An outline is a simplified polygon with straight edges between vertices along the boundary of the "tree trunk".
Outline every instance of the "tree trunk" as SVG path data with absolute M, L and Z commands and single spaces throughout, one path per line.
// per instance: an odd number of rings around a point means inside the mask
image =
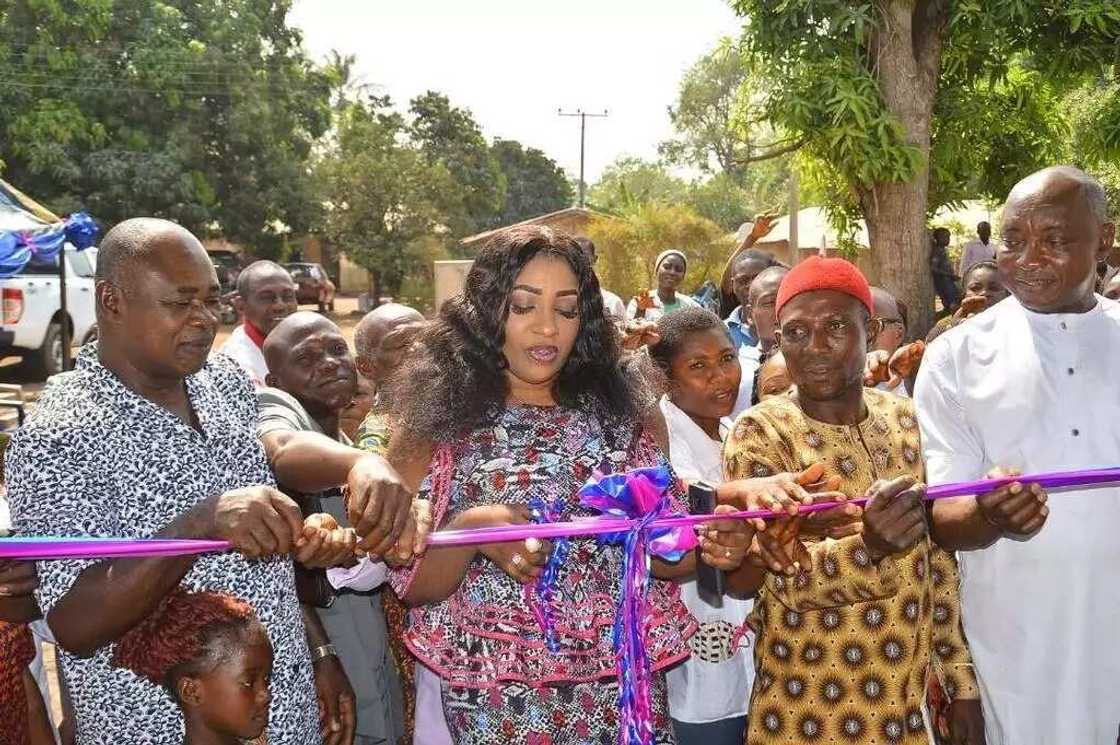
M 382 293 L 381 274 L 380 270 L 369 270 L 369 282 L 370 308 L 377 308 L 380 304 L 380 298 Z
M 943 0 L 891 0 L 882 6 L 883 23 L 873 36 L 870 44 L 880 89 L 886 105 L 903 127 L 907 143 L 919 149 L 923 158 L 921 166 L 909 182 L 882 182 L 860 189 L 859 197 L 867 225 L 873 259 L 880 272 L 880 283 L 908 306 L 911 337 L 924 338 L 934 319 L 933 288 L 929 265 L 930 243 L 926 228 L 926 215 L 928 203 L 931 119 L 940 67 L 941 42 L 947 19 L 947 10 Z

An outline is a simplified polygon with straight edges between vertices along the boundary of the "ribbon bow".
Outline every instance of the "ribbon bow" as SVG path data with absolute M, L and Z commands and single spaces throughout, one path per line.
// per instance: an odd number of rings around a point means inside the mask
M 666 467 L 640 469 L 590 480 L 579 492 L 581 505 L 609 515 L 638 521 L 627 532 L 602 534 L 597 539 L 604 544 L 625 546 L 620 608 L 615 620 L 612 637 L 619 677 L 620 745 L 644 745 L 653 741 L 653 728 L 650 707 L 650 686 L 651 668 L 644 637 L 644 620 L 649 582 L 651 555 L 676 563 L 698 543 L 692 527 L 648 528 L 651 521 L 676 514 L 671 511 L 668 492 L 674 478 Z

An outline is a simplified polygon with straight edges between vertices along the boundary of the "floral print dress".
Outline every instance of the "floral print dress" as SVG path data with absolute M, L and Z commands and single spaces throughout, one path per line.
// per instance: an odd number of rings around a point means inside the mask
M 447 600 L 412 610 L 406 640 L 414 655 L 441 676 L 445 713 L 454 740 L 461 745 L 489 745 L 493 743 L 614 744 L 618 737 L 618 685 L 611 638 L 621 587 L 623 549 L 588 539 L 572 539 L 568 555 L 557 575 L 552 606 L 558 653 L 550 652 L 532 606 L 538 601 L 532 586 L 524 587 L 479 553 L 458 588 Z M 611 473 L 666 463 L 650 437 L 635 426 L 602 427 L 596 418 L 578 409 L 520 406 L 505 408 L 492 426 L 481 428 L 463 440 L 438 446 L 420 496 L 432 499 L 435 525 L 444 525 L 459 512 L 482 505 L 527 504 L 536 496 L 559 510 L 559 520 L 594 514 L 579 505 L 577 491 L 595 472 Z M 687 640 L 696 628 L 672 582 L 651 581 L 645 622 L 648 651 L 654 670 L 661 671 L 688 656 Z M 663 672 L 654 672 L 652 709 L 657 743 L 674 743 L 668 714 Z M 396 571 L 393 581 L 403 596 L 416 569 Z M 675 493 L 674 507 L 686 511 Z

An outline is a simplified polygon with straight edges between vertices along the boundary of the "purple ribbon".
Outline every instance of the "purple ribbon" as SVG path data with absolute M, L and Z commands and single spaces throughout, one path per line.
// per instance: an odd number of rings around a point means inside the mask
M 620 725 L 619 738 L 620 745 L 645 745 L 653 741 L 653 728 L 650 691 L 651 667 L 645 642 L 644 623 L 650 575 L 650 555 L 677 562 L 698 543 L 695 532 L 688 527 L 653 527 L 658 518 L 677 516 L 670 509 L 668 491 L 674 478 L 667 468 L 646 468 L 589 481 L 579 492 L 582 505 L 606 514 L 626 519 L 630 526 L 626 531 L 599 534 L 598 540 L 604 544 L 625 546 L 620 605 L 611 634 L 618 672 Z
M 129 557 L 173 556 L 225 551 L 230 548 L 229 542 L 218 540 L 167 539 L 145 538 L 133 539 L 85 537 L 9 537 L 0 539 L 0 559 L 38 560 L 116 558 Z
M 51 537 L 0 538 L 0 558 L 34 560 L 79 558 L 90 559 L 129 556 L 172 556 L 229 550 L 229 544 L 221 541 L 178 539 L 67 538 Z M 429 547 L 474 545 L 524 540 L 531 537 L 548 539 L 629 532 L 637 521 L 623 516 L 580 519 L 562 522 L 441 531 L 431 534 L 428 543 Z M 1120 467 L 1040 474 L 948 484 L 928 488 L 926 498 L 930 500 L 986 493 L 1016 481 L 1025 484 L 1036 483 L 1050 491 L 1079 487 L 1101 486 L 1120 482 Z M 720 519 L 777 518 L 786 516 L 785 512 L 758 510 L 708 515 L 689 515 L 657 518 L 648 526 L 656 529 L 689 527 Z M 808 514 L 847 504 L 863 504 L 868 500 L 862 498 L 843 502 L 834 502 L 800 506 L 799 513 Z
M 524 595 L 540 626 L 544 637 L 546 646 L 552 654 L 559 654 L 561 647 L 555 628 L 555 609 L 554 604 L 555 586 L 559 571 L 566 561 L 570 548 L 570 541 L 566 538 L 558 538 L 554 542 L 546 563 L 536 582 L 524 587 Z M 557 521 L 562 513 L 564 499 L 558 498 L 550 504 L 540 497 L 534 497 L 530 502 L 530 512 L 535 523 L 545 523 Z
M 635 521 L 624 517 L 601 517 L 538 525 L 517 525 L 472 529 L 440 531 L 430 535 L 428 547 L 473 545 L 522 540 L 531 537 L 550 539 L 559 536 L 576 537 L 609 533 L 623 533 L 633 528 Z M 926 501 L 987 493 L 1015 482 L 1026 484 L 1036 483 L 1051 492 L 1076 487 L 1097 487 L 1120 482 L 1120 467 L 1038 474 L 946 484 L 927 488 Z M 684 515 L 658 518 L 649 526 L 655 528 L 678 528 L 698 525 L 716 520 L 733 519 L 775 519 L 789 516 L 786 511 L 753 510 L 721 513 L 717 515 Z M 841 502 L 831 502 L 799 506 L 798 514 L 811 514 L 847 504 L 863 505 L 868 498 L 858 498 Z

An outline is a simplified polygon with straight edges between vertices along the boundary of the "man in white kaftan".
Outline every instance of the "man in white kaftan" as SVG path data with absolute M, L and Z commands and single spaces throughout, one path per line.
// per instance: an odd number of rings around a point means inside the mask
M 1014 296 L 939 337 L 927 350 L 916 385 L 916 401 L 929 480 L 933 484 L 981 478 L 997 466 L 1035 473 L 1120 465 L 1120 304 L 1092 294 L 1095 264 L 1111 245 L 1114 232 L 1101 186 L 1078 170 L 1064 167 L 1042 170 L 1016 185 L 1008 198 L 997 257 L 1001 277 Z M 981 687 L 988 745 L 1114 744 L 1120 724 L 1120 647 L 1114 637 L 1120 625 L 1120 584 L 1113 575 L 1120 562 L 1120 487 L 1078 490 L 1047 496 L 1036 487 L 1011 487 L 986 496 L 937 502 L 933 512 L 933 535 L 944 547 L 959 550 L 963 623 Z

